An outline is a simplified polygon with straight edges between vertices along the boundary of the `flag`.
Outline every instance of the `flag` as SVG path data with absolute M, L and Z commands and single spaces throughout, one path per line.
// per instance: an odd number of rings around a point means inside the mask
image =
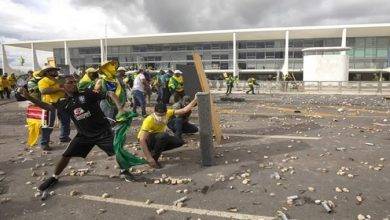
M 145 159 L 138 157 L 129 152 L 125 149 L 123 147 L 125 143 L 126 139 L 126 135 L 130 127 L 133 118 L 137 116 L 137 114 L 133 112 L 125 112 L 121 114 L 119 112 L 117 116 L 116 115 L 116 120 L 118 124 L 114 127 L 114 131 L 115 133 L 113 145 L 114 145 L 114 150 L 116 157 L 117 162 L 119 165 L 121 169 L 127 169 L 133 166 L 145 164 L 148 162 Z

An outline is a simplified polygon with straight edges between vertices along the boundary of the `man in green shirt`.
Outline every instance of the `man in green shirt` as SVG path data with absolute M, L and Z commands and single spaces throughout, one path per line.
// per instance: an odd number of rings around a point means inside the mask
M 255 78 L 252 77 L 247 80 L 247 81 L 249 88 L 249 90 L 245 92 L 247 93 L 245 94 L 249 94 L 251 92 L 253 94 L 255 94 L 254 89 L 254 85 L 258 85 L 258 83 L 257 83 Z

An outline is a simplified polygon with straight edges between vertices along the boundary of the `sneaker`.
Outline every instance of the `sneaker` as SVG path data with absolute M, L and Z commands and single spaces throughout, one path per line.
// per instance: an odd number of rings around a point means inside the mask
M 120 172 L 120 177 L 124 179 L 127 182 L 134 182 L 136 180 L 135 176 L 128 171 L 129 170 L 125 170 Z
M 72 140 L 70 138 L 66 138 L 64 139 L 60 139 L 60 143 L 68 143 Z
M 44 151 L 50 151 L 51 149 L 52 148 L 48 145 L 41 145 L 41 149 Z
M 51 177 L 49 178 L 42 183 L 38 188 L 40 191 L 43 191 L 55 185 L 58 181 L 58 179 L 54 177 Z

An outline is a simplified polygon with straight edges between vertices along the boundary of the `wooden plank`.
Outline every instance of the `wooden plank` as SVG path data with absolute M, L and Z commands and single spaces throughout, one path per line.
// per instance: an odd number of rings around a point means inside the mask
M 206 92 L 210 93 L 210 89 L 208 83 L 203 67 L 203 66 L 200 55 L 196 52 L 194 52 L 193 55 L 193 59 L 198 77 L 199 77 L 199 81 L 203 92 Z M 214 103 L 212 97 L 210 97 L 211 114 L 213 131 L 214 133 L 215 139 L 218 144 L 221 144 L 222 138 L 222 132 L 220 124 L 220 116 Z

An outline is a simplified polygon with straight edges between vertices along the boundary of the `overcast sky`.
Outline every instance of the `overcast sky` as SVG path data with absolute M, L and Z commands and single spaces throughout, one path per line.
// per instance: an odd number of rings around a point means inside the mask
M 107 25 L 107 36 L 115 36 L 139 34 L 227 29 L 286 26 L 328 25 L 341 24 L 380 23 L 390 22 L 390 0 L 117 0 L 113 1 L 103 0 L 0 0 L 0 42 L 9 42 L 23 40 L 34 40 L 101 37 L 105 36 L 105 25 Z M 24 52 L 7 49 L 12 64 L 16 65 L 16 57 Z M 27 63 L 24 65 L 31 65 L 31 56 L 25 55 Z

